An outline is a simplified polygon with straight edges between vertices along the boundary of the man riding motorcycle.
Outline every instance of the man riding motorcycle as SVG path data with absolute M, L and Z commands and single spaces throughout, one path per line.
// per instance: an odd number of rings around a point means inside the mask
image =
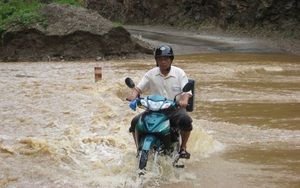
M 155 51 L 155 58 L 157 67 L 153 68 L 146 73 L 137 86 L 133 90 L 132 94 L 126 100 L 132 101 L 137 98 L 139 94 L 144 92 L 149 91 L 151 95 L 157 94 L 163 96 L 169 100 L 173 100 L 176 94 L 178 94 L 182 89 L 188 82 L 188 78 L 185 72 L 180 68 L 173 66 L 172 63 L 174 59 L 173 51 L 171 47 L 167 45 L 163 45 L 157 47 Z M 187 152 L 187 144 L 192 128 L 192 120 L 186 110 L 188 103 L 189 98 L 192 96 L 192 92 L 185 92 L 177 98 L 178 108 L 175 110 L 165 111 L 164 114 L 168 117 L 170 121 L 172 126 L 178 126 L 180 129 L 180 133 L 182 140 L 181 148 L 179 152 L 179 157 L 189 159 L 191 154 Z M 144 112 L 132 118 L 131 126 L 128 130 L 133 133 L 134 140 L 137 146 L 135 134 L 135 127 L 137 123 L 139 118 L 143 115 Z

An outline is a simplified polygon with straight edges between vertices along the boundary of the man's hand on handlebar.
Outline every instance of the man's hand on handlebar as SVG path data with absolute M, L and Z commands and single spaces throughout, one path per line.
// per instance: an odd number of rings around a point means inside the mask
M 181 101 L 178 101 L 178 108 L 186 108 L 188 105 L 189 104 L 185 101 L 183 100 L 179 100 Z
M 134 87 L 132 91 L 132 95 L 131 95 L 125 99 L 128 101 L 132 101 L 136 98 L 139 97 L 140 90 L 138 90 L 140 89 L 136 87 L 135 88 Z
M 125 99 L 128 101 L 133 101 L 136 97 L 132 95 L 131 95 Z

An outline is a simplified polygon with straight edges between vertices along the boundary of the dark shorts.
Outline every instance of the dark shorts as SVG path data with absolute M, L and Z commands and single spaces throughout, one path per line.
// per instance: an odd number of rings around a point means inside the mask
M 174 111 L 167 111 L 163 113 L 169 118 L 169 119 L 172 126 L 177 126 L 181 129 L 179 130 L 187 131 L 191 131 L 193 128 L 192 124 L 192 120 L 185 108 L 179 108 Z M 130 129 L 129 127 L 129 132 L 135 132 L 135 127 L 137 123 L 139 118 L 143 115 L 144 112 L 139 114 L 132 119 Z

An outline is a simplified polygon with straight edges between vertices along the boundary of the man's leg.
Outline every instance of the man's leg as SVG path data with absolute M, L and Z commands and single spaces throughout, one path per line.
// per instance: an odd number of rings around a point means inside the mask
M 135 133 L 136 132 L 132 132 L 133 138 L 135 143 L 136 149 L 138 147 L 137 144 Z
M 180 132 L 182 139 L 181 149 L 187 149 L 187 144 L 191 131 L 182 131 L 184 130 L 180 131 Z
M 187 147 L 187 143 L 190 136 L 191 130 L 193 129 L 192 124 L 192 120 L 188 113 L 187 113 L 186 109 L 184 109 L 180 108 L 182 109 L 178 109 L 173 113 L 169 114 L 169 117 L 173 125 L 179 126 L 180 130 L 181 137 L 182 141 L 181 148 L 179 153 L 181 158 L 185 158 L 189 159 L 190 158 L 190 154 L 186 151 Z
M 131 132 L 133 136 L 134 141 L 137 149 L 137 146 L 138 148 L 135 132 L 135 128 L 137 123 L 139 119 L 143 114 L 145 112 L 141 113 L 136 116 L 132 119 L 130 129 L 129 127 L 129 132 Z

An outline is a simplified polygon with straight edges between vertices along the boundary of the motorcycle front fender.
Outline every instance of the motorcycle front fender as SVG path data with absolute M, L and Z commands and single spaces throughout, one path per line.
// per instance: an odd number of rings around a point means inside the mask
M 140 147 L 142 150 L 146 150 L 147 151 L 151 150 L 156 143 L 157 143 L 158 139 L 156 136 L 152 135 L 147 135 L 143 137 L 142 137 L 140 141 Z

